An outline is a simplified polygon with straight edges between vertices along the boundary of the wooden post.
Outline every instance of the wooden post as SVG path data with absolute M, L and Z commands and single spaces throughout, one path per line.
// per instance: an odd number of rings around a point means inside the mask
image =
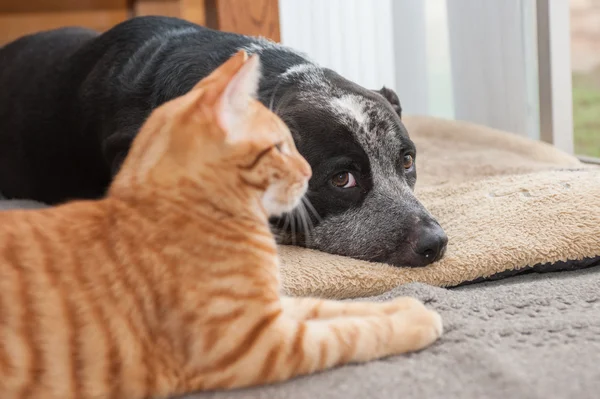
M 154 15 L 158 15 L 176 17 L 181 18 L 200 25 L 206 25 L 205 0 L 138 0 L 133 3 L 133 16 Z
M 256 36 L 261 36 L 280 42 L 280 33 L 278 0 L 32 0 L 17 2 L 10 0 L 0 0 L 0 44 L 14 39 L 28 33 L 72 25 L 83 26 L 101 31 L 106 30 L 132 16 L 153 15 L 161 15 L 177 17 L 215 29 Z
M 82 26 L 100 31 L 104 31 L 125 20 L 129 17 L 129 11 L 127 5 L 127 0 L 30 0 L 24 1 L 0 0 L 0 45 L 24 35 L 44 30 L 48 30 L 66 26 Z
M 212 28 L 218 30 L 238 33 L 255 36 L 262 36 L 278 42 L 280 41 L 279 7 L 278 0 L 205 0 L 206 5 L 207 25 Z

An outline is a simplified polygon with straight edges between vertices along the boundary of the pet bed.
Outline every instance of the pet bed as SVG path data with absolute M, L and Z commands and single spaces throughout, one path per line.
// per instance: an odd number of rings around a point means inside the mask
M 417 146 L 417 196 L 438 220 L 450 238 L 446 256 L 436 264 L 423 268 L 401 268 L 351 259 L 296 247 L 281 247 L 284 288 L 291 295 L 313 295 L 332 298 L 364 297 L 383 293 L 401 284 L 419 282 L 444 287 L 451 287 L 470 282 L 504 277 L 527 271 L 545 271 L 572 270 L 600 264 L 600 168 L 584 164 L 546 144 L 473 124 L 426 117 L 406 118 L 406 124 Z

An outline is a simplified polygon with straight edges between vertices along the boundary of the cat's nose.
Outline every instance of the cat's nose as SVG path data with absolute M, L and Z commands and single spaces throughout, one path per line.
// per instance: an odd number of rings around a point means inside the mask
M 305 160 L 304 165 L 301 169 L 302 173 L 307 180 L 311 178 L 312 176 L 312 170 L 309 164 Z

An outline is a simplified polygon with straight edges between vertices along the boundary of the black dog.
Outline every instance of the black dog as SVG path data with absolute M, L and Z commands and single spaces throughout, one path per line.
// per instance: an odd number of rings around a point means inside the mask
M 239 49 L 261 54 L 263 73 L 258 98 L 278 113 L 291 129 L 298 147 L 314 169 L 307 196 L 316 211 L 300 218 L 295 214 L 287 217 L 288 222 L 304 220 L 310 234 L 299 233 L 281 220 L 272 220 L 273 225 L 283 243 L 292 242 L 336 254 L 406 266 L 424 266 L 444 256 L 447 238 L 440 226 L 413 195 L 416 173 L 414 162 L 415 148 L 401 121 L 401 108 L 396 94 L 389 89 L 367 90 L 314 63 L 298 52 L 266 40 L 210 30 L 178 19 L 162 17 L 143 17 L 129 20 L 102 34 L 79 28 L 67 28 L 30 35 L 9 44 L 0 50 L 0 191 L 9 198 L 32 199 L 53 205 L 71 199 L 101 197 L 120 166 L 138 129 L 155 107 L 186 92 Z

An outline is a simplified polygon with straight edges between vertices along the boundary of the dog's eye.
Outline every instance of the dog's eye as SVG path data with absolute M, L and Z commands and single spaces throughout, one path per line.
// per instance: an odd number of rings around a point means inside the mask
M 348 172 L 340 172 L 332 177 L 332 184 L 337 187 L 342 188 L 349 188 L 354 187 L 357 185 L 356 180 L 352 173 Z
M 407 154 L 407 155 L 404 156 L 403 161 L 403 167 L 407 170 L 411 169 L 413 167 L 414 163 L 414 159 L 412 155 Z

